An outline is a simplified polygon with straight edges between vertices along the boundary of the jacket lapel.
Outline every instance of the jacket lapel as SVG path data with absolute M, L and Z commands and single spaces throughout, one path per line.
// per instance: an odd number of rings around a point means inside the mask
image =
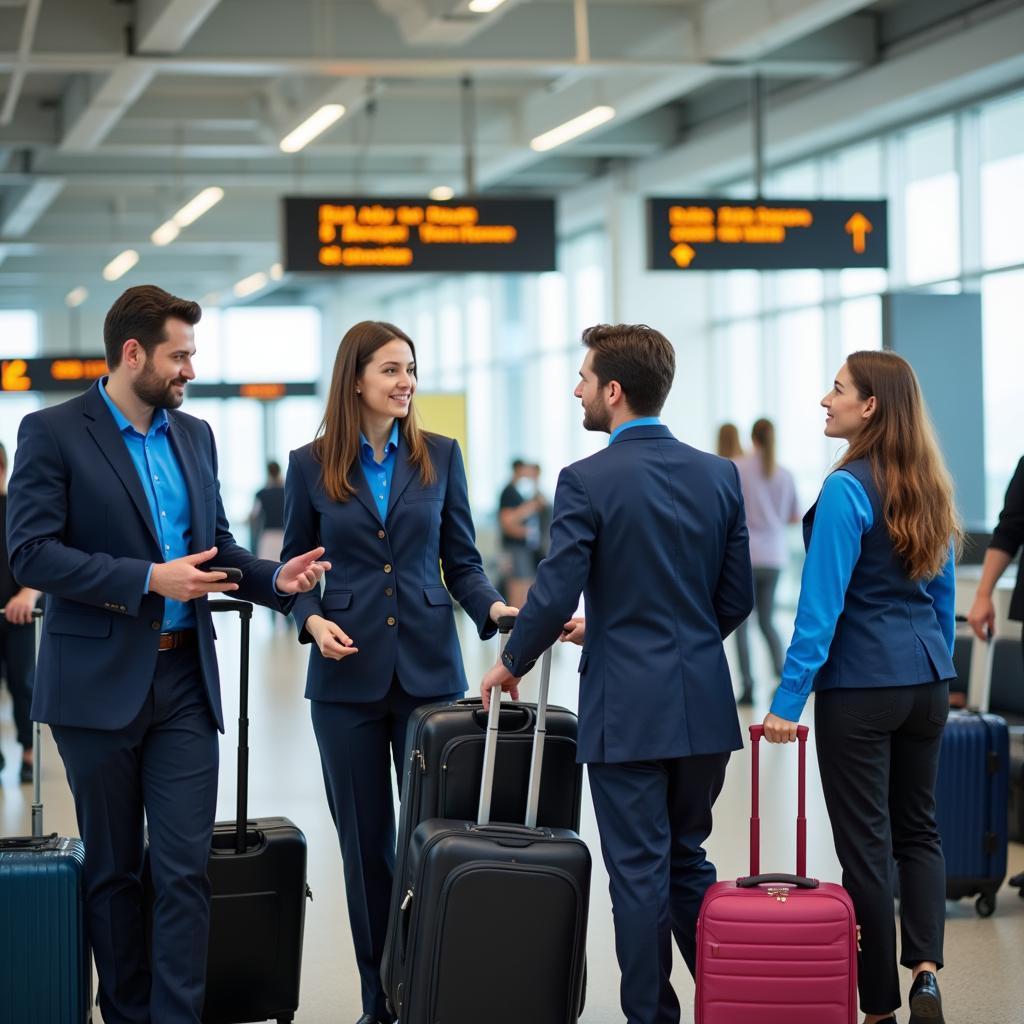
M 169 414 L 169 438 L 185 480 L 190 499 L 190 522 L 191 526 L 190 553 L 201 551 L 206 547 L 205 541 L 203 496 L 201 480 L 198 471 L 198 463 L 195 448 L 187 431 L 176 420 L 174 414 Z
M 85 413 L 88 431 L 124 486 L 149 532 L 158 551 L 159 543 L 151 510 L 135 465 L 114 419 L 100 394 L 96 383 L 85 395 Z
M 377 506 L 370 491 L 361 460 L 358 456 L 353 463 L 349 475 L 349 481 L 356 486 L 356 496 L 378 524 L 383 525 Z
M 388 518 L 393 511 L 397 502 L 416 474 L 417 470 L 410 460 L 408 446 L 404 437 L 400 432 L 393 477 L 390 492 L 388 506 Z

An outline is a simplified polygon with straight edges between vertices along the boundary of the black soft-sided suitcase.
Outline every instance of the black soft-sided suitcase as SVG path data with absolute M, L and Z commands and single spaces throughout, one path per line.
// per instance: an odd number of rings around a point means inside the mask
M 306 842 L 303 833 L 286 817 L 247 820 L 248 753 L 248 689 L 249 633 L 253 607 L 247 602 L 223 599 L 209 602 L 212 611 L 238 613 L 241 620 L 241 651 L 237 820 L 215 824 L 209 868 L 212 898 L 206 996 L 202 1020 L 207 1024 L 244 1024 L 272 1019 L 282 1022 L 293 1021 L 299 1002 L 305 907 L 308 891 L 306 872 Z
M 479 698 L 421 707 L 412 714 L 407 733 L 407 768 L 403 785 L 391 909 L 382 967 L 385 991 L 393 987 L 394 953 L 411 837 L 422 821 L 436 818 L 472 820 L 478 809 L 487 721 Z M 544 774 L 537 820 L 540 825 L 578 831 L 582 796 L 582 766 L 576 763 L 577 716 L 563 707 L 547 708 Z M 533 733 L 536 723 L 537 705 L 508 701 L 501 707 L 498 740 L 502 769 L 493 786 L 492 817 L 502 821 L 525 821 Z
M 31 837 L 0 839 L 0 1023 L 9 1024 L 84 1024 L 91 1019 L 92 991 L 92 961 L 85 928 L 84 891 L 84 846 L 81 839 L 42 834 L 40 726 L 35 723 L 33 740 L 34 794 Z M 34 612 L 38 650 L 40 611 Z
M 535 723 L 524 825 L 491 823 L 491 802 L 499 741 L 500 700 L 494 698 L 488 719 L 477 820 L 430 819 L 421 823 L 412 834 L 403 883 L 391 972 L 385 978 L 390 1005 L 403 1024 L 430 1024 L 484 1019 L 490 1024 L 574 1024 L 579 1016 L 583 984 L 591 863 L 588 849 L 574 830 L 537 826 L 545 742 L 546 703 L 550 672 L 550 650 L 544 657 Z M 506 950 L 514 950 L 515 970 L 509 970 Z

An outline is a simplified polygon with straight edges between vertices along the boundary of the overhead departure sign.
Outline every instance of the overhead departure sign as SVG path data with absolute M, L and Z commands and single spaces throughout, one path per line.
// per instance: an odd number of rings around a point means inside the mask
M 97 379 L 108 373 L 107 364 L 103 357 L 64 356 L 52 358 L 7 359 L 0 361 L 0 391 L 9 392 L 30 391 L 53 392 L 80 392 Z
M 648 200 L 648 268 L 652 270 L 732 270 L 834 269 L 888 266 L 887 205 L 883 200 L 855 201 L 750 200 L 693 198 L 652 198 Z
M 317 392 L 316 382 L 275 382 L 225 383 L 190 383 L 186 389 L 186 398 L 245 398 L 263 401 L 271 401 L 287 397 L 315 396 Z
M 553 199 L 514 199 L 454 200 L 442 203 L 415 199 L 285 197 L 283 203 L 285 269 L 292 272 L 542 272 L 555 270 L 555 211 Z

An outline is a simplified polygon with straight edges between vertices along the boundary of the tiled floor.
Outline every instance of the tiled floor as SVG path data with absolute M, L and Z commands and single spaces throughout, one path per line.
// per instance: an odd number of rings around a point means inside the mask
M 301 1007 L 297 1019 L 302 1024 L 350 1024 L 361 1013 L 344 904 L 340 857 L 324 796 L 317 751 L 302 690 L 307 650 L 298 648 L 291 630 L 270 630 L 270 612 L 258 612 L 255 619 L 251 711 L 251 815 L 287 815 L 305 831 L 309 845 L 309 878 L 316 900 L 308 907 Z M 1005 887 L 994 918 L 978 919 L 970 903 L 949 904 L 946 953 L 948 966 L 941 978 L 948 1021 L 960 1024 L 1017 1024 L 1024 1016 L 1024 900 Z M 589 982 L 585 1024 L 617 1024 L 623 1020 L 618 1004 L 618 972 L 614 956 L 610 907 L 592 808 L 586 795 L 582 831 L 595 854 L 589 941 Z M 762 768 L 762 831 L 765 837 L 762 861 L 766 868 L 792 871 L 796 765 L 794 749 L 767 749 Z M 709 848 L 723 878 L 746 873 L 749 760 L 746 753 L 734 755 Z M 9 761 L 0 792 L 0 834 L 25 834 L 29 829 L 30 787 L 18 787 L 10 708 L 5 699 L 0 709 L 0 738 Z M 809 872 L 827 880 L 839 876 L 812 756 L 809 774 Z M 73 807 L 55 749 L 47 737 L 43 787 L 47 829 L 75 834 Z M 556 651 L 551 700 L 574 708 L 576 701 L 575 648 Z M 226 708 L 237 707 L 237 631 L 220 625 Z M 234 727 L 223 742 L 219 818 L 233 818 L 235 786 Z M 465 653 L 471 679 L 477 679 L 495 653 L 464 632 Z M 693 984 L 680 959 L 673 976 L 683 1008 L 683 1022 L 692 1021 Z M 1010 873 L 1024 870 L 1024 846 L 1011 846 Z M 535 679 L 524 684 L 524 700 L 535 695 Z M 755 657 L 760 655 L 759 638 L 754 638 Z

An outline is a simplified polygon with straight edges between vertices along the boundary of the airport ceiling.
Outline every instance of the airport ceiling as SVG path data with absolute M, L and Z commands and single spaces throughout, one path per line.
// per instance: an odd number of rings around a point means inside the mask
M 886 31 L 909 34 L 978 4 L 949 0 L 503 0 L 489 13 L 473 13 L 485 0 L 0 0 L 0 306 L 55 306 L 76 286 L 88 287 L 90 303 L 103 305 L 126 284 L 150 279 L 191 297 L 216 292 L 278 260 L 281 195 L 418 195 L 443 185 L 465 194 L 470 173 L 479 194 L 558 195 L 619 165 L 668 150 L 708 118 L 749 117 L 750 78 L 759 71 L 769 95 L 852 74 L 883 58 Z M 597 106 L 614 107 L 612 122 L 548 153 L 534 152 L 531 139 Z M 213 185 L 225 191 L 221 200 L 168 244 L 156 245 L 150 236 L 191 198 Z M 328 103 L 344 105 L 345 114 L 298 153 L 282 153 L 281 139 Z M 105 283 L 99 272 L 117 253 L 131 247 L 141 256 L 134 270 L 115 284 Z M 301 287 L 287 276 L 269 287 Z

